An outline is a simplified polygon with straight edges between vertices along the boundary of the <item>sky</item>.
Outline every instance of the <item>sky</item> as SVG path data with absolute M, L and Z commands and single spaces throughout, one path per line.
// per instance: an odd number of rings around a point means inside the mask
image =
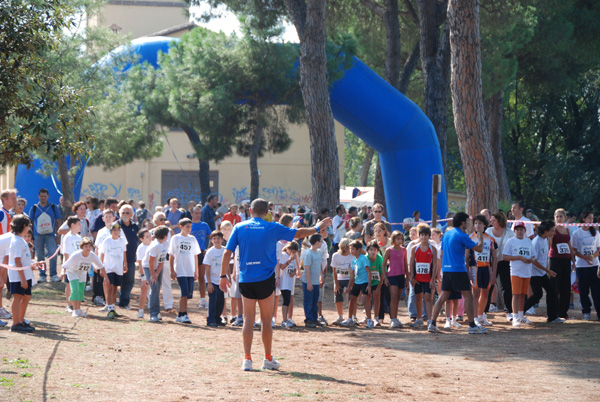
M 225 7 L 219 7 L 216 11 L 222 15 L 218 18 L 213 18 L 208 22 L 196 21 L 199 25 L 217 32 L 222 30 L 226 35 L 235 32 L 241 34 L 239 21 L 235 15 Z M 291 24 L 285 24 L 285 31 L 283 37 L 285 42 L 289 42 L 298 43 L 299 41 L 295 27 Z M 211 7 L 205 3 L 200 6 L 196 6 L 190 7 L 190 21 L 193 21 L 195 15 L 200 15 L 204 12 L 210 11 Z

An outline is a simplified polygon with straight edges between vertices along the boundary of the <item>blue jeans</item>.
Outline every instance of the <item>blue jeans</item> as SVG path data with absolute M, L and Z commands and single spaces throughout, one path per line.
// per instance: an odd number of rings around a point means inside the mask
M 53 255 L 56 250 L 57 246 L 56 241 L 56 236 L 52 233 L 48 234 L 42 235 L 39 234 L 35 236 L 34 243 L 37 260 L 41 262 L 45 260 L 46 257 Z M 50 268 L 49 276 L 53 276 L 57 275 L 57 262 L 55 256 L 50 262 Z M 48 274 L 46 271 L 40 270 L 40 277 L 45 278 Z
M 221 320 L 221 315 L 223 311 L 224 305 L 224 292 L 220 289 L 218 284 L 212 284 L 214 289 L 212 293 L 209 293 L 208 313 L 207 318 L 207 324 L 215 323 L 219 323 Z
M 320 285 L 313 285 L 313 290 L 309 291 L 306 283 L 302 282 L 303 295 L 304 297 L 303 302 L 306 321 L 317 321 L 318 315 L 318 302 L 320 290 Z
M 589 297 L 590 289 L 597 314 L 600 314 L 600 280 L 597 276 L 598 267 L 590 267 L 588 268 L 577 268 L 576 270 L 579 286 L 580 300 L 582 309 L 582 313 L 587 314 L 591 313 L 591 302 Z
M 135 278 L 136 266 L 135 262 L 131 263 L 127 263 L 127 273 L 124 273 L 123 278 L 123 282 L 121 288 L 119 299 L 119 306 L 124 307 L 128 306 L 130 302 L 130 294 L 135 282 Z
M 157 316 L 160 312 L 160 300 L 159 296 L 162 283 L 162 279 L 164 268 L 159 274 L 155 283 L 150 285 L 149 300 L 149 304 L 150 316 Z M 150 282 L 151 277 L 150 268 L 144 268 L 146 278 Z
M 409 296 L 407 299 L 407 301 L 409 313 L 410 318 L 417 318 L 416 303 L 414 288 L 410 282 L 409 280 Z M 425 317 L 427 316 L 425 303 L 423 303 L 423 311 L 422 316 Z M 423 294 L 420 296 L 423 297 Z

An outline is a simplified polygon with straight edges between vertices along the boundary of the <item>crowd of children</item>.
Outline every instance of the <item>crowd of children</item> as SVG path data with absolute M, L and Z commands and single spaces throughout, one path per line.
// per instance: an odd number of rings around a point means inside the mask
M 348 327 L 363 325 L 367 328 L 382 326 L 388 314 L 390 328 L 404 328 L 399 315 L 399 300 L 407 298 L 412 328 L 419 328 L 434 316 L 433 305 L 441 290 L 444 273 L 442 231 L 423 222 L 409 225 L 406 236 L 399 231 L 389 232 L 389 224 L 382 220 L 365 226 L 359 217 L 349 217 L 340 223 L 335 221 L 331 232 L 289 242 L 279 241 L 277 250 L 275 314 L 270 324 L 276 326 L 278 304 L 281 297 L 281 328 L 293 328 L 296 324 L 292 318 L 296 286 L 301 287 L 306 328 L 328 325 L 322 309 L 323 297 L 333 297 L 337 316 L 331 324 Z M 515 327 L 531 324 L 525 313 L 537 305 L 545 290 L 548 322 L 562 323 L 568 318 L 568 284 L 572 264 L 578 276 L 583 318 L 589 321 L 591 310 L 590 291 L 597 311 L 600 306 L 600 274 L 598 261 L 600 238 L 594 226 L 584 226 L 573 232 L 555 225 L 564 223 L 565 211 L 560 209 L 555 212 L 555 221 L 544 221 L 536 227 L 537 234 L 528 235 L 530 222 L 516 220 L 509 229 L 503 212 L 485 213 L 473 217 L 470 238 L 475 244 L 481 237 L 482 251 L 465 249 L 464 265 L 469 275 L 473 298 L 474 322 L 477 327 L 490 327 L 492 323 L 486 314 L 496 310 L 496 298 L 504 301 L 508 321 Z M 198 306 L 208 308 L 206 324 L 211 327 L 243 324 L 237 252 L 231 260 L 227 279 L 231 286 L 226 293 L 219 286 L 222 258 L 233 224 L 226 220 L 204 240 L 193 234 L 200 212 L 198 207 L 191 219 L 184 217 L 169 227 L 163 225 L 139 230 L 135 267 L 139 274 L 140 292 L 138 318 L 143 319 L 147 309 L 150 322 L 160 322 L 160 293 L 164 282 L 177 281 L 180 291 L 179 308 L 176 323 L 191 324 L 188 313 L 196 281 L 205 285 L 208 301 Z M 82 227 L 84 213 L 67 218 L 61 245 L 63 258 L 61 276 L 67 283 L 65 294 L 69 312 L 75 317 L 87 317 L 82 307 L 88 274 L 102 281 L 106 302 L 102 309 L 110 320 L 119 317 L 114 306 L 118 291 L 129 268 L 127 262 L 127 240 L 113 210 L 107 209 L 101 214 L 106 227 L 97 232 L 95 242 Z M 10 224 L 10 232 L 0 236 L 0 259 L 12 298 L 12 331 L 31 332 L 35 328 L 24 318 L 35 281 L 34 272 L 41 264 L 32 259 L 31 222 L 25 215 L 15 215 Z M 445 306 L 445 329 L 461 327 L 463 294 L 451 291 Z M 286 227 L 302 227 L 303 216 L 285 213 L 278 219 Z M 324 290 L 330 266 L 333 283 L 332 295 Z M 593 214 L 583 213 L 582 223 L 593 223 Z M 364 313 L 364 320 L 357 319 L 360 304 Z M 231 321 L 227 317 L 227 300 L 230 300 Z M 372 210 L 383 211 L 383 206 L 376 204 Z M 336 233 L 345 223 L 348 229 Z

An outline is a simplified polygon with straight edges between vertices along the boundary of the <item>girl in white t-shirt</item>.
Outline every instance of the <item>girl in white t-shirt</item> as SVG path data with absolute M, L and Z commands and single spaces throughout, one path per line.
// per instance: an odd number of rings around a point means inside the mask
M 600 314 L 600 280 L 598 275 L 600 275 L 599 266 L 600 242 L 600 238 L 595 227 L 587 226 L 582 226 L 581 229 L 573 233 L 571 241 L 574 251 L 577 276 L 579 287 L 579 291 L 582 310 L 584 320 L 591 320 L 591 302 L 589 297 L 590 289 L 597 315 Z M 594 214 L 585 211 L 580 217 L 581 223 L 590 224 L 594 222 Z
M 339 250 L 333 254 L 331 261 L 331 266 L 333 271 L 334 285 L 334 300 L 338 314 L 338 318 L 331 323 L 334 325 L 339 325 L 344 321 L 343 312 L 344 293 L 349 294 L 350 271 L 352 268 L 352 262 L 355 258 L 350 253 L 350 244 L 351 240 L 348 238 L 343 238 L 339 244 Z
M 73 253 L 80 249 L 80 245 L 82 238 L 79 234 L 81 227 L 81 221 L 75 216 L 71 216 L 67 218 L 66 222 L 69 232 L 62 237 L 61 242 L 61 249 L 63 256 L 63 263 L 68 260 Z M 66 269 L 63 264 L 63 267 L 59 278 L 67 283 L 65 290 L 65 297 L 67 302 L 66 313 L 76 313 L 71 300 L 71 292 L 70 279 L 66 274 Z M 73 314 L 74 317 L 78 315 Z
M 145 254 L 149 247 L 152 241 L 152 237 L 150 234 L 149 230 L 144 228 L 138 232 L 137 236 L 140 242 L 136 251 L 136 263 L 137 263 L 140 275 L 140 290 L 139 305 L 138 318 L 144 319 L 144 309 L 147 303 L 148 293 L 150 288 L 147 276 L 146 278 L 144 268 L 149 268 L 149 266 L 143 266 L 143 262 Z
M 31 299 L 31 292 L 33 273 L 30 268 L 24 269 L 12 269 L 8 270 L 9 288 L 14 300 L 12 304 L 13 324 L 10 331 L 19 332 L 31 332 L 36 329 L 29 324 L 24 322 L 24 318 L 28 304 Z M 13 235 L 9 248 L 9 266 L 17 268 L 31 267 L 32 263 L 31 253 L 27 242 L 22 238 L 30 229 L 30 219 L 23 215 L 15 215 L 10 225 Z
M 300 266 L 298 258 L 299 247 L 297 242 L 293 241 L 287 243 L 283 248 L 282 252 L 278 257 L 278 262 L 277 266 L 279 271 L 279 287 L 283 299 L 282 314 L 282 322 L 281 326 L 284 328 L 290 328 L 294 326 L 292 322 L 289 321 L 288 316 L 289 307 L 294 294 L 295 284 L 296 278 L 300 276 Z
M 519 327 L 523 324 L 528 324 L 532 323 L 524 316 L 524 306 L 525 300 L 529 287 L 532 267 L 532 263 L 535 259 L 533 252 L 533 245 L 530 239 L 525 236 L 526 232 L 525 224 L 519 221 L 516 221 L 513 229 L 516 236 L 507 241 L 503 251 L 503 259 L 510 262 L 512 292 L 513 296 L 512 301 L 513 316 L 512 323 L 513 327 Z

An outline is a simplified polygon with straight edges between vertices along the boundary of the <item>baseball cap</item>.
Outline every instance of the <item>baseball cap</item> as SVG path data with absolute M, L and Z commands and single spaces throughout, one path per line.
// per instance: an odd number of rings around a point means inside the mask
M 515 222 L 513 229 L 520 228 L 518 227 L 525 228 L 525 223 L 521 221 L 516 221 L 518 222 Z

